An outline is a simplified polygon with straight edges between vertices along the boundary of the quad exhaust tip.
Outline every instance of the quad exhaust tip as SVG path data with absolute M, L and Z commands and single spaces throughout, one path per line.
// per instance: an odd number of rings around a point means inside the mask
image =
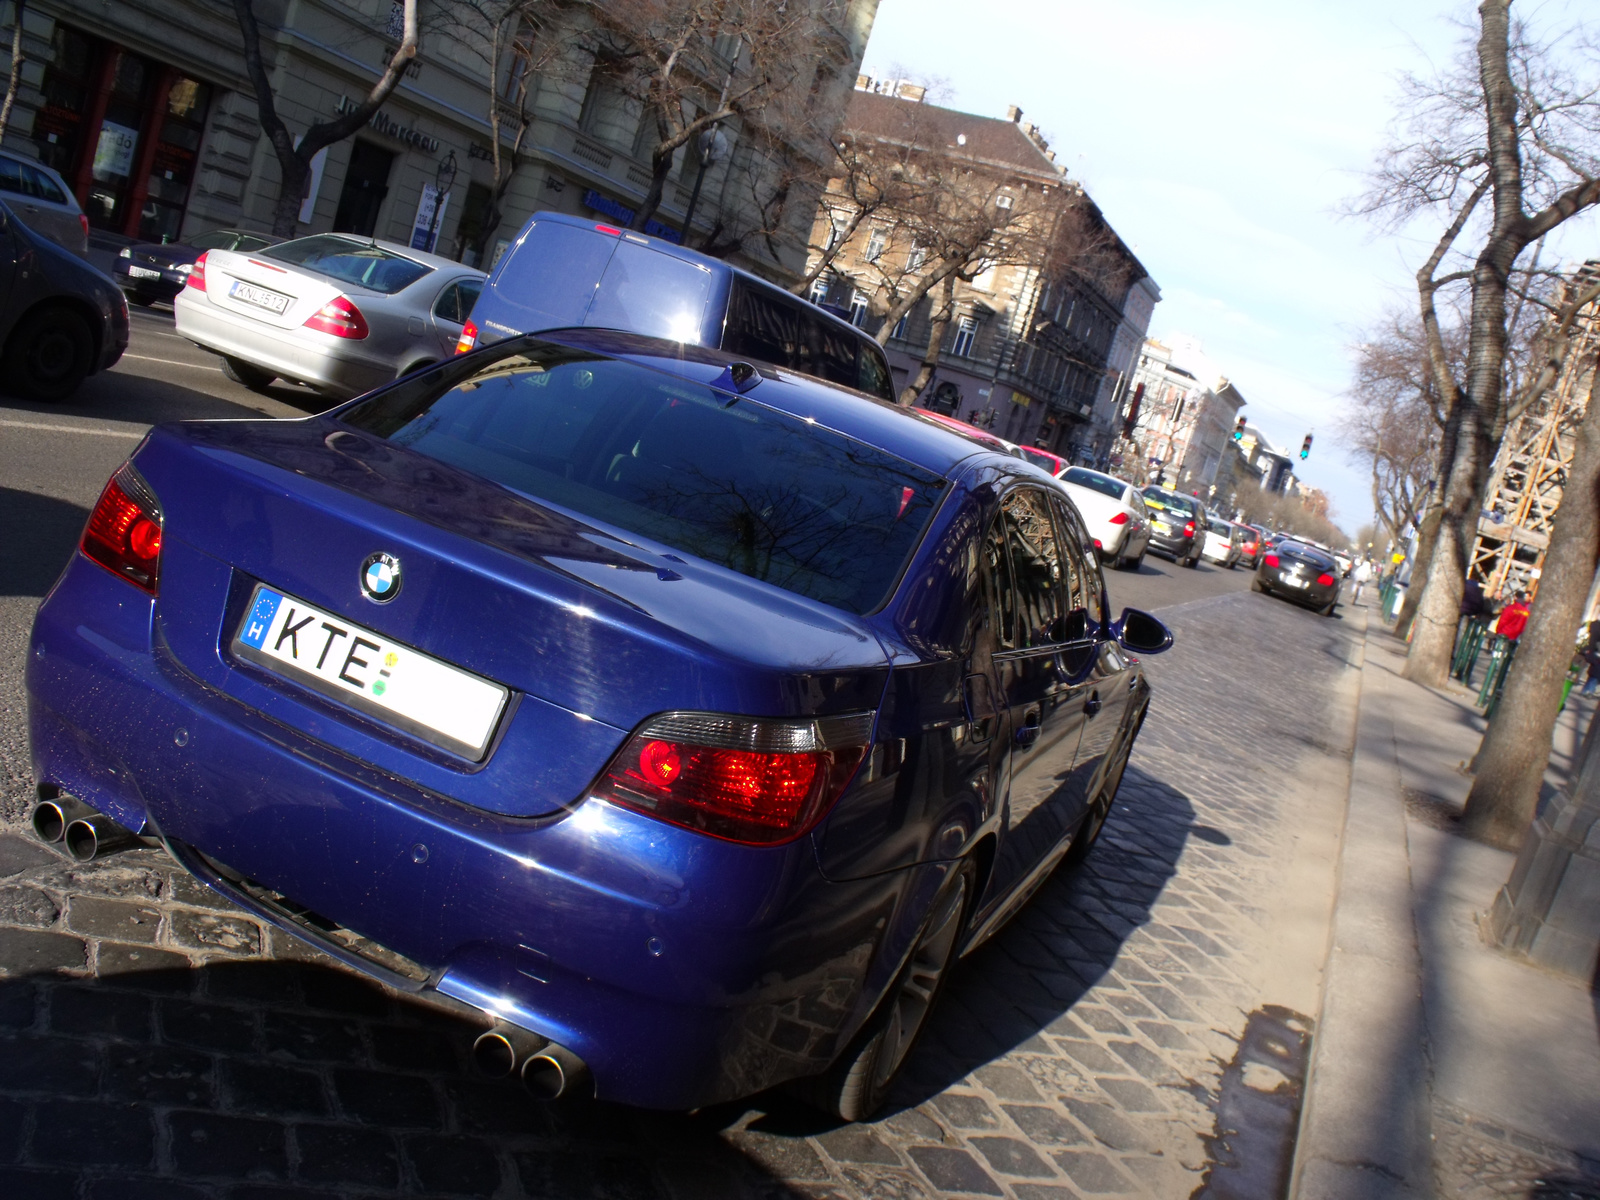
M 479 1036 L 473 1044 L 472 1058 L 479 1071 L 490 1078 L 501 1079 L 519 1078 L 530 1096 L 541 1101 L 553 1101 L 563 1097 L 583 1094 L 588 1083 L 588 1068 L 575 1054 L 539 1035 L 507 1024 L 501 1024 Z
M 149 844 L 148 840 L 129 830 L 112 818 L 94 810 L 76 798 L 65 794 L 39 802 L 32 811 L 31 820 L 35 835 L 48 844 L 61 844 L 69 856 L 77 862 L 86 863 L 123 849 Z

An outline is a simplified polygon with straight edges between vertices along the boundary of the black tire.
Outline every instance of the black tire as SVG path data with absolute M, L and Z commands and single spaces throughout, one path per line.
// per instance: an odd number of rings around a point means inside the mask
M 795 1091 L 815 1106 L 848 1122 L 868 1118 L 882 1106 L 904 1067 L 949 976 L 974 899 L 977 871 L 970 859 L 958 866 L 935 902 L 910 956 L 880 1005 L 851 1044 L 825 1074 L 796 1084 Z
M 1228 561 L 1226 564 L 1226 568 L 1230 571 L 1236 569 L 1237 563 L 1233 561 Z
M 251 390 L 262 391 L 277 379 L 276 375 L 236 357 L 223 355 L 222 372 L 227 378 Z
M 1250 586 L 1252 591 L 1258 593 L 1264 593 L 1266 590 L 1258 578 L 1252 578 Z
M 65 399 L 74 392 L 94 367 L 95 345 L 88 323 L 77 313 L 68 308 L 48 307 L 30 313 L 14 327 L 3 356 L 3 374 L 8 390 L 26 399 L 43 402 L 55 402 Z
M 1337 600 L 1331 601 L 1327 606 L 1321 609 L 1317 610 L 1321 616 L 1330 618 L 1334 616 L 1337 605 Z
M 1194 569 L 1198 567 L 1200 560 L 1200 555 L 1196 555 L 1183 561 L 1182 565 L 1186 568 L 1190 569 Z

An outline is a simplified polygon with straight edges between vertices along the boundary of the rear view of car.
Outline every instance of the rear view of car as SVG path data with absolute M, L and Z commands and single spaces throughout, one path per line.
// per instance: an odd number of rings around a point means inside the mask
M 327 233 L 295 240 L 254 252 L 208 249 L 193 262 L 174 304 L 177 333 L 223 357 L 225 375 L 257 390 L 280 378 L 307 385 L 330 396 L 342 399 L 366 392 L 412 369 L 451 356 L 485 276 L 454 262 L 387 243 Z
M 882 349 L 860 329 L 826 311 L 723 262 L 659 239 L 562 214 L 536 212 L 496 267 L 460 343 L 461 350 L 522 334 L 579 326 L 615 329 L 712 348 L 849 387 L 888 401 L 895 399 L 892 377 Z
M 1188 568 L 1196 568 L 1201 558 L 1205 535 L 1205 521 L 1198 503 L 1194 498 L 1155 486 L 1148 486 L 1142 490 L 1142 498 L 1150 513 L 1150 548 Z
M 1231 570 L 1236 566 L 1241 557 L 1243 537 L 1240 527 L 1215 512 L 1205 510 L 1207 530 L 1203 553 L 1205 557 Z
M 43 164 L 0 150 L 0 197 L 26 225 L 58 245 L 79 256 L 87 254 L 88 222 L 67 184 L 58 173 Z
M 1285 598 L 1314 609 L 1326 616 L 1332 616 L 1336 609 L 1340 587 L 1340 571 L 1332 555 L 1312 546 L 1284 538 L 1264 552 L 1252 584 L 1252 590 Z
M 147 305 L 160 301 L 172 302 L 185 286 L 193 264 L 200 254 L 212 250 L 235 251 L 246 254 L 261 251 L 284 240 L 271 235 L 232 229 L 220 229 L 197 235 L 181 243 L 138 243 L 122 248 L 112 267 L 113 276 L 133 303 Z
M 1104 559 L 1119 567 L 1139 569 L 1151 540 L 1149 513 L 1137 489 L 1121 479 L 1082 467 L 1069 467 L 1058 477 L 1089 528 L 1096 549 Z

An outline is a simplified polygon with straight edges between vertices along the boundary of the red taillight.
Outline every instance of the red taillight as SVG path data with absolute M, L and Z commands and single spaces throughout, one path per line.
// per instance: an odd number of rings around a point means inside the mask
M 348 339 L 362 339 L 368 336 L 369 328 L 360 310 L 346 296 L 338 295 L 303 322 L 305 327 Z
M 90 227 L 86 214 L 79 212 L 79 219 L 82 232 L 85 238 L 88 238 Z
M 202 252 L 192 264 L 184 285 L 204 292 L 206 287 L 205 268 L 208 252 Z
M 1109 519 L 1109 523 L 1113 525 L 1121 525 L 1126 524 L 1129 518 L 1125 512 L 1118 512 Z
M 1195 533 L 1195 521 L 1187 521 L 1184 527 L 1184 537 L 1193 537 Z
M 678 713 L 652 719 L 628 741 L 594 789 L 593 795 L 632 810 L 722 839 L 749 844 L 774 844 L 793 840 L 812 829 L 836 802 L 865 756 L 872 715 L 799 721 L 760 720 L 717 715 Z
M 1280 565 L 1280 561 L 1278 556 L 1274 554 L 1268 553 L 1264 558 L 1264 562 L 1267 567 L 1277 569 Z
M 157 594 L 162 540 L 161 512 L 153 492 L 130 464 L 124 464 L 108 482 L 90 517 L 79 547 L 88 558 L 152 595 Z
M 1334 576 L 1326 572 L 1319 575 L 1316 582 L 1321 586 L 1332 586 L 1335 582 Z
M 1103 549 L 1102 541 L 1097 538 L 1093 539 L 1093 543 L 1096 549 Z
M 608 225 L 600 224 L 596 224 L 594 227 L 597 231 L 611 235 L 620 237 L 622 234 L 622 230 Z
M 469 319 L 464 326 L 455 348 L 455 354 L 462 354 L 471 351 L 475 346 L 478 336 L 478 327 Z

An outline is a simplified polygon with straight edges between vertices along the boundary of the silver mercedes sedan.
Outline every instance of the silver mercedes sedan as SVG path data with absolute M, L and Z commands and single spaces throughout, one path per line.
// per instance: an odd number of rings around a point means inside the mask
M 177 333 L 222 357 L 226 376 L 257 391 L 279 378 L 304 384 L 337 399 L 355 396 L 417 368 L 451 356 L 485 280 L 485 274 L 450 260 L 391 243 L 342 234 L 317 234 L 251 252 L 210 250 L 198 257 L 174 303 Z

